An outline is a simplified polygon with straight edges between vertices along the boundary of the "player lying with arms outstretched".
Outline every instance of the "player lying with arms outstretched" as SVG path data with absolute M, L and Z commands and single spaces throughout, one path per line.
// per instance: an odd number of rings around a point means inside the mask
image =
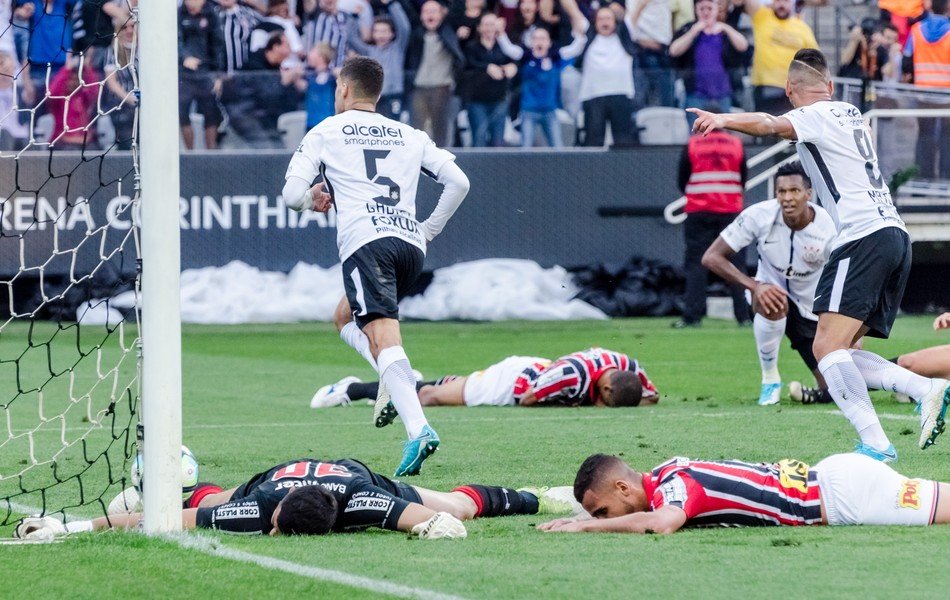
M 400 483 L 374 472 L 356 459 L 325 461 L 303 458 L 286 462 L 254 476 L 244 484 L 229 490 L 204 495 L 196 502 L 197 507 L 183 510 L 183 528 L 188 529 L 202 528 L 242 534 L 297 535 L 321 535 L 333 532 L 356 531 L 373 527 L 408 532 L 425 539 L 466 537 L 466 530 L 461 521 L 475 518 L 525 514 L 570 513 L 577 507 L 566 488 L 526 488 L 521 490 L 483 485 L 465 485 L 446 493 Z M 137 527 L 141 518 L 139 512 L 64 523 L 52 517 L 28 517 L 16 528 L 15 536 L 28 539 L 47 539 L 68 533 Z M 195 496 L 203 494 L 199 487 Z
M 446 376 L 431 382 L 419 382 L 417 386 L 422 404 L 426 406 L 501 406 L 584 405 L 616 407 L 655 404 L 658 400 L 658 392 L 637 361 L 623 354 L 600 348 L 592 348 L 562 357 L 553 362 L 544 358 L 524 356 L 510 356 L 495 364 L 466 376 Z M 376 399 L 378 392 L 378 382 L 362 383 L 357 377 L 347 377 L 336 383 L 320 388 L 311 401 L 312 409 L 339 405 L 362 399 Z
M 926 525 L 950 522 L 950 484 L 921 479 L 908 479 L 881 462 L 862 454 L 851 453 L 829 456 L 812 467 L 797 460 L 784 460 L 774 464 L 733 461 L 708 461 L 674 458 L 645 473 L 634 470 L 618 457 L 599 454 L 591 456 L 581 466 L 574 482 L 574 495 L 593 519 L 560 519 L 539 525 L 543 531 L 586 532 L 672 533 L 684 527 L 810 525 Z

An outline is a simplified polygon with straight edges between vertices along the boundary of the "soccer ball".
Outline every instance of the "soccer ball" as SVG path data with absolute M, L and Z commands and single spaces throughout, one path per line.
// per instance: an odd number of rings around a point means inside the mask
M 196 488 L 199 481 L 199 466 L 196 457 L 186 446 L 182 445 L 181 450 L 182 492 L 183 501 L 189 499 Z M 143 470 L 144 466 L 142 453 L 138 453 L 134 459 L 131 470 L 131 481 L 135 490 L 141 494 L 143 486 Z

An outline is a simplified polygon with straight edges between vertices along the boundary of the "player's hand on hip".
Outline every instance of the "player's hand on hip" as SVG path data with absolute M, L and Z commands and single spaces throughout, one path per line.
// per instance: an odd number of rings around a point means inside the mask
M 313 211 L 327 213 L 332 206 L 332 198 L 330 194 L 324 190 L 324 183 L 321 182 L 314 185 L 310 190 L 311 197 L 313 201 L 312 208 Z
M 934 322 L 933 325 L 934 330 L 939 330 L 946 329 L 950 328 L 950 312 L 946 312 L 937 317 Z
M 688 108 L 687 111 L 698 116 L 693 125 L 693 132 L 701 133 L 705 136 L 717 129 L 721 129 L 724 125 L 724 121 L 723 116 L 696 108 Z
M 784 290 L 772 284 L 766 283 L 758 283 L 752 293 L 754 301 L 765 311 L 766 315 L 778 314 L 784 312 L 787 308 L 787 296 Z

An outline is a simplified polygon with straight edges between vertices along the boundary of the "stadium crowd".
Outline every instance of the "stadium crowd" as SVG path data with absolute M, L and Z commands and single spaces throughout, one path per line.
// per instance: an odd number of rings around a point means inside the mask
M 252 148 L 285 147 L 277 120 L 284 114 L 305 111 L 307 128 L 332 114 L 336 75 L 346 57 L 360 53 L 381 61 L 386 77 L 380 111 L 426 130 L 440 147 L 462 144 L 459 130 L 469 130 L 463 142 L 474 146 L 533 145 L 628 145 L 638 143 L 637 112 L 646 107 L 710 108 L 722 112 L 738 106 L 778 114 L 790 109 L 784 90 L 785 69 L 797 49 L 819 46 L 810 26 L 798 15 L 807 4 L 824 4 L 827 0 L 568 0 L 179 0 L 180 129 L 185 148 L 195 147 L 193 123 L 200 124 L 204 148 L 217 148 L 222 132 L 230 131 Z M 137 97 L 130 67 L 136 62 L 134 8 L 138 0 L 0 0 L 0 39 L 0 115 L 14 106 L 31 107 L 49 92 L 64 96 L 79 88 L 83 101 L 69 104 L 68 111 L 54 110 L 53 137 L 61 136 L 59 146 L 93 144 L 96 103 L 91 85 L 105 78 L 102 108 L 109 110 L 120 148 L 129 146 Z M 880 0 L 881 19 L 866 19 L 854 28 L 840 58 L 840 76 L 883 81 L 913 81 L 915 59 L 937 67 L 917 74 L 919 86 L 949 88 L 950 42 L 946 0 Z M 23 117 L 0 120 L 0 149 L 21 147 L 28 136 Z M 922 122 L 924 145 L 933 155 L 940 129 Z M 581 125 L 577 139 L 564 139 L 561 122 Z

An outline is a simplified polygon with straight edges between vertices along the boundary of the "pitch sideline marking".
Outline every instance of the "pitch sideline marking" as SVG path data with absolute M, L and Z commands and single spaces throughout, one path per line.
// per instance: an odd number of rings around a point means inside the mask
M 184 532 L 165 535 L 159 538 L 175 543 L 183 549 L 194 550 L 210 556 L 256 565 L 266 569 L 277 570 L 320 581 L 328 582 L 402 598 L 416 598 L 424 600 L 465 600 L 461 597 L 416 587 L 412 587 L 329 569 L 300 564 L 264 555 L 260 555 L 224 546 L 215 538 L 203 535 Z M 42 513 L 40 508 L 13 502 L 9 502 L 11 509 L 29 515 Z M 14 540 L 5 541 L 0 543 L 19 544 L 50 543 L 52 541 L 63 541 L 64 537 L 51 541 Z M 65 521 L 72 521 L 76 518 L 66 516 Z
M 419 598 L 425 600 L 462 600 L 460 597 L 420 588 L 407 586 L 339 571 L 304 565 L 268 556 L 255 554 L 221 545 L 216 538 L 193 534 L 165 537 L 182 547 L 215 557 L 252 564 L 268 569 L 277 570 L 309 578 L 404 598 Z

